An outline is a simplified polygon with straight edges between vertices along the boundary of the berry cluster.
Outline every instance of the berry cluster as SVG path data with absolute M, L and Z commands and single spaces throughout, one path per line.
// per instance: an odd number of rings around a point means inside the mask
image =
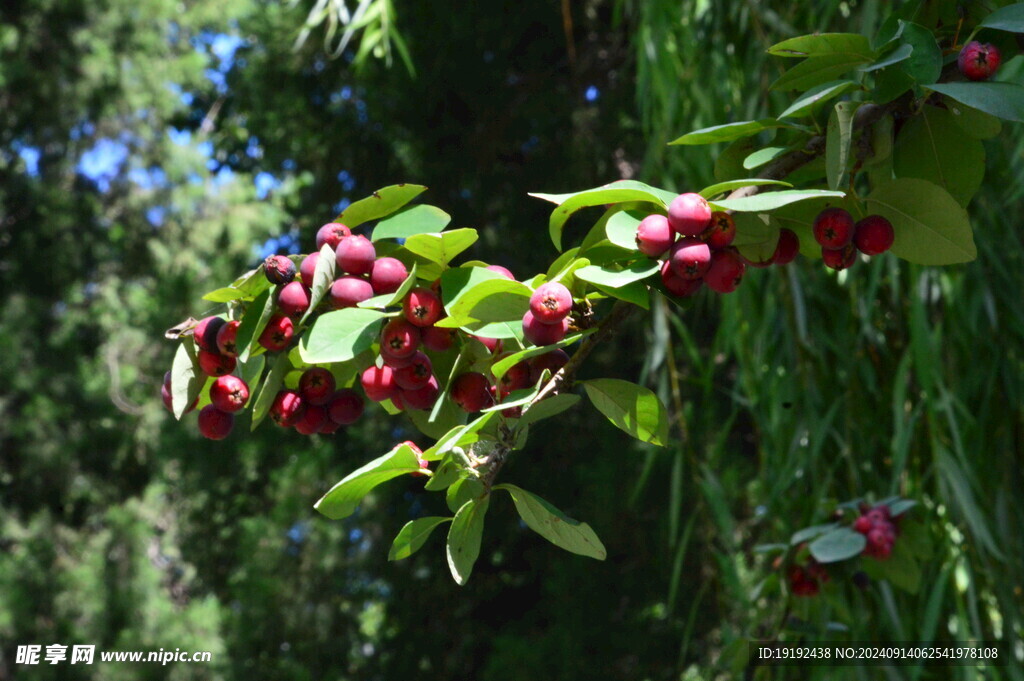
M 792 593 L 797 596 L 808 597 L 817 595 L 820 591 L 821 585 L 831 580 L 826 568 L 811 557 L 809 557 L 804 565 L 794 565 L 790 567 L 788 575 L 789 583 Z
M 569 361 L 569 355 L 565 351 L 556 348 L 542 355 L 518 362 L 511 367 L 498 380 L 493 381 L 485 374 L 473 371 L 462 373 L 453 380 L 450 392 L 452 400 L 467 413 L 475 413 L 499 403 L 516 390 L 524 389 L 536 384 L 541 378 L 545 369 L 553 375 Z M 505 411 L 506 416 L 514 418 L 520 414 L 521 409 L 517 407 Z M 502 359 L 508 354 L 495 356 L 495 362 Z
M 853 522 L 853 529 L 866 536 L 867 542 L 862 554 L 880 560 L 886 560 L 890 555 L 898 533 L 898 519 L 892 517 L 888 506 L 883 504 L 872 507 L 863 504 L 861 508 L 861 515 Z
M 878 255 L 890 249 L 894 240 L 894 232 L 892 224 L 884 217 L 877 215 L 870 215 L 855 223 L 851 214 L 843 208 L 831 207 L 820 212 L 816 217 L 813 224 L 814 239 L 822 246 L 822 258 L 827 266 L 837 271 L 847 269 L 854 264 L 857 251 L 870 256 Z
M 983 44 L 978 41 L 971 41 L 964 46 L 958 56 L 957 62 L 960 72 L 968 79 L 974 81 L 988 80 L 996 71 L 1001 63 L 1001 56 L 999 50 L 992 44 Z
M 569 315 L 572 309 L 573 301 L 571 293 L 566 286 L 558 282 L 548 282 L 538 287 L 530 298 L 530 309 L 525 313 L 522 321 L 524 336 L 530 342 L 538 346 L 550 345 L 559 342 L 565 337 L 570 325 Z
M 294 427 L 296 431 L 306 435 L 335 433 L 341 426 L 350 425 L 358 420 L 364 411 L 364 400 L 356 391 L 345 388 L 336 390 L 336 379 L 330 371 L 324 368 L 312 367 L 302 372 L 296 390 L 286 389 L 278 392 L 269 410 L 269 415 L 276 424 L 282 427 Z
M 774 254 L 770 260 L 762 263 L 748 261 L 731 245 L 735 237 L 736 227 L 732 217 L 726 212 L 712 211 L 707 201 L 697 193 L 685 193 L 676 197 L 670 204 L 667 216 L 658 214 L 650 215 L 643 219 L 637 229 L 636 242 L 638 251 L 652 258 L 659 259 L 667 255 L 660 269 L 661 279 L 668 292 L 677 297 L 692 297 L 705 285 L 718 293 L 731 293 L 740 284 L 748 265 L 759 267 L 771 264 L 786 265 L 795 258 L 799 250 L 799 239 L 791 230 L 782 229 Z

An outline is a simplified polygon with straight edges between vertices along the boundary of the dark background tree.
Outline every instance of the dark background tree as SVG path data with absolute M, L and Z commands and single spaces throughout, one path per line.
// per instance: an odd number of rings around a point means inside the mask
M 757 271 L 734 296 L 702 299 L 684 315 L 661 304 L 592 356 L 589 373 L 643 379 L 680 411 L 675 448 L 655 451 L 634 443 L 581 408 L 542 428 L 502 474 L 593 525 L 610 551 L 601 565 L 559 551 L 523 528 L 504 501 L 490 513 L 482 557 L 469 586 L 453 586 L 436 541 L 404 563 L 386 563 L 387 543 L 402 524 L 435 505 L 413 480 L 377 493 L 346 522 L 325 521 L 310 506 L 332 482 L 414 431 L 381 413 L 331 439 L 309 439 L 265 425 L 253 435 L 211 444 L 165 414 L 156 394 L 173 347 L 161 339 L 165 327 L 203 311 L 200 296 L 271 252 L 309 252 L 316 228 L 347 202 L 399 180 L 428 184 L 428 199 L 483 236 L 469 255 L 505 265 L 524 278 L 554 258 L 546 233 L 548 207 L 525 193 L 568 191 L 633 176 L 682 190 L 710 182 L 715 150 L 663 146 L 686 130 L 779 111 L 787 102 L 766 88 L 780 68 L 763 53 L 768 44 L 812 29 L 874 32 L 888 3 L 590 2 L 563 7 L 540 1 L 464 4 L 398 3 L 391 28 L 408 47 L 410 65 L 359 55 L 359 34 L 341 58 L 329 59 L 317 24 L 299 50 L 292 49 L 312 3 L 28 0 L 0 7 L 0 506 L 0 679 L 322 679 L 707 678 L 738 639 L 773 635 L 786 606 L 764 586 L 778 575 L 754 545 L 787 540 L 793 530 L 828 518 L 837 500 L 892 492 L 919 499 L 936 548 L 916 596 L 877 583 L 863 593 L 844 583 L 797 613 L 811 634 L 836 621 L 863 638 L 1020 638 L 1022 627 L 1022 353 L 1020 132 L 990 144 L 987 186 L 971 206 L 980 256 L 974 264 L 935 271 L 883 257 L 838 279 L 808 261 L 786 271 Z M 13 648 L 28 643 L 94 644 L 106 650 L 177 648 L 213 651 L 210 665 L 16 666 Z M 1019 77 L 1019 59 L 1006 65 L 1004 77 Z

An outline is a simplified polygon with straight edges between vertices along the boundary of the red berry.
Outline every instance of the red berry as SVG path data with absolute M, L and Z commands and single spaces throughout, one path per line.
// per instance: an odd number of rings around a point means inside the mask
M 538 320 L 529 309 L 523 317 L 523 329 L 526 339 L 531 343 L 538 346 L 550 345 L 561 341 L 568 331 L 569 321 L 567 317 L 555 324 L 545 324 Z
M 343 239 L 337 246 L 336 253 L 337 266 L 341 272 L 358 275 L 371 273 L 376 257 L 374 245 L 365 237 L 358 235 Z
M 822 248 L 822 257 L 825 264 L 829 267 L 837 271 L 841 271 L 850 267 L 854 264 L 856 256 L 856 250 L 852 243 L 838 250 L 826 249 Z
M 421 470 L 410 473 L 411 476 L 418 477 L 425 477 L 427 473 L 421 472 L 424 470 L 429 469 L 430 463 L 423 459 L 419 459 L 418 463 Z
M 1001 62 L 1001 56 L 999 50 L 992 44 L 983 44 L 978 41 L 970 41 L 959 53 L 957 61 L 958 67 L 962 74 L 970 80 L 975 81 L 985 80 L 991 77 L 998 68 Z
M 712 255 L 711 265 L 706 274 L 703 281 L 710 288 L 719 293 L 730 293 L 738 287 L 745 273 L 745 265 L 737 253 L 732 250 L 715 251 Z
M 431 376 L 427 384 L 419 389 L 413 390 L 402 390 L 401 395 L 402 401 L 407 408 L 419 410 L 426 410 L 432 408 L 436 400 L 440 393 L 439 385 L 435 377 Z
M 510 280 L 516 281 L 516 279 L 512 272 L 506 268 L 502 266 L 498 265 L 488 265 L 485 269 L 495 272 Z
M 854 222 L 850 213 L 843 208 L 833 207 L 821 211 L 816 217 L 813 224 L 813 231 L 816 241 L 824 248 L 835 250 L 842 248 L 852 242 L 854 231 Z
M 320 228 L 316 235 L 316 247 L 318 251 L 327 243 L 332 248 L 336 249 L 339 243 L 344 239 L 351 236 L 351 230 L 346 226 L 340 223 L 327 223 Z
M 295 278 L 296 270 L 294 262 L 286 256 L 280 255 L 274 255 L 266 258 L 264 262 L 264 272 L 267 279 L 273 284 L 278 285 L 290 283 Z
M 701 279 L 711 266 L 711 251 L 708 245 L 698 239 L 690 237 L 681 239 L 672 247 L 668 260 L 673 270 L 679 277 L 689 280 Z
M 290 427 L 294 425 L 304 413 L 306 405 L 303 399 L 299 393 L 293 390 L 281 390 L 277 394 L 269 410 L 269 415 L 276 424 L 283 427 Z
M 416 352 L 406 357 L 398 358 L 391 355 L 387 346 L 381 346 L 381 350 L 380 355 L 383 361 L 383 364 L 396 370 L 410 366 L 413 362 L 416 355 Z
M 873 524 L 869 518 L 865 516 L 860 516 L 854 521 L 853 528 L 857 533 L 866 534 L 873 528 Z
M 672 228 L 679 234 L 683 236 L 698 236 L 707 229 L 711 220 L 712 211 L 706 200 L 697 193 L 685 193 L 678 196 L 671 202 L 668 212 L 668 221 Z
M 700 235 L 700 239 L 708 244 L 710 248 L 717 250 L 727 247 L 733 242 L 736 232 L 736 228 L 735 223 L 731 215 L 723 211 L 716 211 L 711 214 L 711 221 L 709 225 Z
M 336 279 L 332 284 L 328 292 L 329 303 L 333 309 L 356 307 L 358 303 L 373 297 L 374 291 L 370 283 L 361 277 L 347 275 Z
M 198 355 L 198 360 L 200 368 L 206 375 L 215 377 L 222 376 L 232 373 L 236 366 L 236 362 L 235 358 L 218 354 L 204 350 L 199 350 Z
M 880 215 L 871 215 L 857 222 L 855 226 L 854 243 L 857 249 L 868 256 L 874 256 L 885 252 L 891 247 L 894 241 L 894 230 L 890 221 Z
M 242 379 L 232 375 L 218 377 L 211 386 L 209 393 L 211 399 L 211 403 L 221 411 L 230 413 L 239 411 L 244 407 L 249 398 L 249 389 L 247 385 Z
M 233 427 L 234 419 L 233 415 L 220 410 L 212 404 L 209 404 L 200 411 L 198 418 L 198 424 L 200 432 L 204 437 L 213 440 L 221 440 L 227 437 L 230 433 Z
M 573 304 L 571 292 L 566 286 L 558 282 L 548 282 L 537 288 L 530 298 L 530 310 L 537 321 L 546 324 L 560 324 L 565 317 L 570 313 Z
M 636 239 L 637 249 L 642 253 L 652 258 L 657 258 L 664 254 L 671 246 L 675 238 L 675 233 L 669 223 L 667 217 L 659 214 L 648 216 L 641 221 L 637 229 Z
M 305 285 L 296 281 L 294 281 L 285 285 L 280 291 L 278 295 L 278 307 L 281 312 L 289 317 L 295 318 L 300 316 L 308 310 L 311 300 L 311 293 L 309 288 Z
M 529 360 L 530 370 L 529 384 L 535 385 L 540 380 L 544 370 L 549 370 L 553 377 L 569 360 L 569 356 L 564 350 L 556 348 L 540 356 L 534 357 Z
M 793 231 L 787 228 L 782 228 L 779 235 L 779 239 L 771 261 L 775 265 L 784 265 L 788 264 L 794 260 L 799 252 L 799 239 Z
M 501 351 L 503 344 L 500 339 L 487 338 L 480 336 L 474 336 L 472 337 L 479 341 L 493 354 Z
M 384 326 L 381 335 L 381 351 L 397 359 L 407 358 L 412 355 L 418 347 L 420 340 L 420 332 L 418 328 L 406 320 L 401 318 L 392 320 Z
M 500 398 L 503 399 L 513 391 L 523 389 L 530 387 L 530 367 L 527 361 L 520 361 L 508 369 L 497 382 L 497 391 Z
M 393 397 L 399 389 L 394 379 L 393 370 L 387 366 L 380 367 L 370 366 L 361 375 L 361 384 L 368 398 L 375 402 L 382 402 Z
M 468 372 L 460 375 L 453 380 L 450 391 L 451 398 L 458 406 L 468 413 L 475 413 L 493 405 L 494 401 L 490 391 L 490 383 L 484 374 L 476 372 Z
M 337 423 L 330 418 L 327 418 L 323 424 L 317 432 L 317 433 L 322 434 L 332 434 L 341 428 L 342 424 Z
M 304 411 L 301 417 L 296 421 L 294 426 L 297 431 L 305 435 L 311 435 L 318 432 L 329 419 L 327 411 L 324 406 L 308 405 Z
M 279 351 L 285 349 L 292 339 L 294 332 L 294 327 L 292 321 L 289 317 L 282 315 L 273 315 L 269 321 L 258 339 L 258 343 L 263 347 L 269 351 Z
M 334 393 L 327 405 L 330 418 L 333 422 L 342 425 L 350 425 L 360 418 L 364 410 L 364 402 L 361 396 L 352 389 L 342 389 Z
M 701 279 L 689 280 L 682 278 L 672 269 L 670 261 L 666 260 L 662 264 L 660 272 L 662 281 L 666 289 L 673 295 L 677 297 L 689 297 L 694 295 L 701 289 L 703 282 Z
M 403 309 L 405 318 L 412 324 L 418 327 L 427 327 L 431 326 L 440 319 L 443 313 L 443 308 L 441 300 L 436 293 L 427 288 L 418 287 L 411 290 L 404 300 Z
M 319 253 L 313 253 L 306 256 L 302 261 L 299 269 L 302 281 L 306 285 L 312 287 L 316 266 L 319 259 Z
M 412 357 L 408 365 L 394 370 L 394 380 L 399 387 L 404 390 L 417 390 L 423 387 L 428 383 L 432 376 L 432 365 L 430 360 L 424 353 L 417 351 Z
M 336 385 L 334 375 L 328 370 L 323 368 L 315 367 L 304 371 L 299 380 L 298 389 L 304 400 L 307 404 L 319 406 L 325 404 L 333 395 Z
M 226 323 L 221 327 L 217 334 L 216 343 L 217 348 L 220 354 L 231 357 L 236 357 L 238 353 L 237 342 L 237 331 L 240 325 L 240 321 L 234 320 Z
M 421 336 L 422 344 L 429 350 L 436 352 L 445 352 L 453 346 L 455 338 L 455 330 L 451 329 L 435 327 L 428 327 L 421 330 Z
M 370 282 L 375 295 L 381 295 L 396 292 L 408 276 L 408 271 L 404 264 L 396 258 L 388 257 L 381 257 L 374 262 L 370 277 Z
M 220 328 L 227 322 L 223 318 L 212 316 L 202 319 L 193 330 L 193 335 L 195 343 L 200 349 L 215 353 L 218 352 L 216 341 Z

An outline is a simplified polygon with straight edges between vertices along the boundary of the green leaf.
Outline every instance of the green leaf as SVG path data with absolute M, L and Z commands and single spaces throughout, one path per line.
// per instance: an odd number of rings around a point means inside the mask
M 1015 3 L 1010 5 L 996 10 L 990 14 L 978 24 L 978 28 L 988 28 L 1017 33 L 1024 33 L 1024 3 Z
M 623 180 L 597 188 L 574 193 L 558 195 L 531 193 L 530 195 L 559 205 L 552 213 L 549 222 L 549 234 L 556 248 L 561 251 L 562 233 L 566 222 L 572 214 L 581 209 L 601 205 L 628 202 L 642 202 L 651 203 L 662 211 L 667 210 L 667 202 L 672 200 L 674 195 L 663 190 L 659 190 L 640 182 Z
M 790 540 L 790 546 L 796 546 L 840 527 L 837 523 L 825 524 L 807 527 L 800 530 L 793 534 Z
M 433 263 L 443 266 L 447 266 L 449 262 L 476 242 L 479 234 L 473 229 L 458 229 L 447 232 L 412 235 L 405 241 L 405 249 Z
M 652 213 L 640 211 L 619 211 L 610 216 L 605 224 L 605 233 L 609 241 L 619 247 L 632 251 L 636 251 L 636 236 L 638 227 L 641 221 Z
M 880 214 L 894 225 L 895 239 L 891 252 L 898 257 L 923 265 L 945 265 L 971 261 L 978 257 L 972 230 L 967 213 L 947 191 L 929 182 L 914 178 L 901 178 L 879 186 L 868 196 L 867 203 L 871 212 Z
M 892 552 L 888 558 L 884 560 L 866 559 L 861 562 L 861 566 L 865 573 L 873 579 L 878 580 L 886 580 L 894 586 L 915 595 L 919 590 L 921 573 L 920 566 L 902 538 L 895 542 Z
M 1024 87 L 1015 83 L 999 82 L 975 82 L 971 83 L 946 83 L 929 85 L 928 88 L 981 111 L 1005 120 L 1024 122 Z
M 849 178 L 849 164 L 854 115 L 859 105 L 857 102 L 838 102 L 830 115 L 827 128 L 826 149 L 826 173 L 830 189 L 836 190 L 845 185 Z
M 288 353 L 280 353 L 271 369 L 267 375 L 253 403 L 253 408 L 250 431 L 254 431 L 266 416 L 284 382 L 284 377 L 292 367 Z
M 520 420 L 520 425 L 528 425 L 557 415 L 573 407 L 582 399 L 580 396 L 570 393 L 561 393 L 546 398 L 535 404 L 524 412 Z
M 783 190 L 756 194 L 752 196 L 735 199 L 728 199 L 711 202 L 714 207 L 719 210 L 730 210 L 740 212 L 768 212 L 795 202 L 826 198 L 841 198 L 846 194 L 838 191 L 814 190 Z
M 407 277 L 396 291 L 392 293 L 375 296 L 357 304 L 357 307 L 362 308 L 383 309 L 397 305 L 402 302 L 406 295 L 415 285 L 417 281 L 418 270 L 418 266 L 415 262 L 409 272 Z
M 634 304 L 646 310 L 650 310 L 650 298 L 648 285 L 642 282 L 638 281 L 614 288 L 597 284 L 594 285 L 597 290 L 613 298 Z
M 913 46 L 909 44 L 905 43 L 900 45 L 885 57 L 867 66 L 860 68 L 861 71 L 866 73 L 874 71 L 899 63 L 908 59 L 913 52 Z
M 771 259 L 776 249 L 779 237 L 779 229 L 770 223 L 766 216 L 749 213 L 738 213 L 733 216 L 736 227 L 736 234 L 733 244 L 739 251 L 742 256 L 753 262 L 765 262 Z
M 384 455 L 355 470 L 335 485 L 315 504 L 314 508 L 327 517 L 333 519 L 341 519 L 351 515 L 365 496 L 376 486 L 396 477 L 421 470 L 418 459 L 412 448 L 403 443 Z
M 380 311 L 355 308 L 348 308 L 322 314 L 304 335 L 299 345 L 300 357 L 308 364 L 316 364 L 348 361 L 370 348 L 378 336 L 382 320 L 386 315 Z
M 409 557 L 423 546 L 435 528 L 444 523 L 453 521 L 452 517 L 439 517 L 431 516 L 416 519 L 407 523 L 400 531 L 394 540 L 388 556 L 388 561 L 396 561 Z
M 243 362 L 247 361 L 253 349 L 257 344 L 259 338 L 273 314 L 275 305 L 273 289 L 267 289 L 254 299 L 243 315 L 236 336 L 236 346 L 238 350 L 238 360 Z
M 453 515 L 468 502 L 473 499 L 481 497 L 485 491 L 483 484 L 478 480 L 474 478 L 462 478 L 451 485 L 446 492 L 446 502 Z
M 206 382 L 206 377 L 199 368 L 197 354 L 192 340 L 189 336 L 180 343 L 172 363 L 171 374 L 171 384 L 172 406 L 175 418 L 179 420 L 185 412 L 195 401 Z
M 1002 129 L 1002 122 L 994 116 L 945 96 L 943 98 L 946 109 L 960 128 L 962 132 L 977 139 L 989 139 L 998 135 Z
M 417 410 L 407 409 L 405 413 L 416 428 L 425 435 L 435 439 L 443 436 L 452 428 L 464 422 L 467 414 L 459 408 L 449 398 L 442 401 L 436 417 L 432 418 L 433 410 Z M 443 400 L 439 395 L 438 400 Z
M 343 224 L 352 229 L 366 222 L 384 217 L 398 210 L 424 191 L 428 187 L 412 184 L 401 184 L 385 187 L 375 192 L 370 196 L 353 203 L 338 215 L 335 221 Z
M 441 328 L 462 328 L 471 333 L 492 338 L 517 338 L 521 336 L 522 319 L 529 307 L 529 301 L 532 291 L 527 285 L 510 280 L 500 277 L 485 279 L 459 295 L 455 303 L 447 308 L 449 316 L 436 324 Z
M 836 80 L 812 88 L 803 94 L 781 114 L 779 118 L 793 117 L 794 118 L 813 114 L 818 107 L 825 102 L 841 95 L 857 87 L 858 83 L 851 80 Z
M 756 139 L 745 138 L 737 140 L 728 145 L 717 157 L 714 164 L 714 176 L 716 180 L 722 182 L 744 177 L 748 174 L 743 167 L 743 160 L 759 147 Z
M 775 119 L 756 120 L 730 123 L 697 130 L 684 135 L 669 143 L 671 145 L 703 145 L 731 141 L 752 136 L 766 130 L 787 127 Z
M 373 230 L 371 240 L 376 241 L 392 238 L 407 238 L 418 234 L 442 232 L 451 222 L 451 217 L 441 209 L 430 205 L 416 205 L 406 207 L 379 222 Z
M 428 491 L 440 491 L 448 488 L 458 480 L 462 472 L 452 452 L 448 452 L 435 470 L 433 474 L 424 486 L 424 489 Z
M 448 534 L 446 551 L 449 567 L 454 580 L 460 585 L 465 585 L 471 574 L 474 565 L 479 555 L 485 516 L 489 503 L 489 495 L 466 502 L 458 511 L 455 516 Z
M 788 39 L 776 44 L 768 49 L 768 53 L 775 56 L 797 58 L 841 54 L 846 54 L 861 57 L 867 60 L 873 59 L 874 54 L 870 47 L 867 37 L 859 34 L 849 33 L 825 33 L 808 35 Z
M 745 187 L 752 186 L 758 186 L 773 185 L 787 187 L 793 187 L 790 183 L 782 181 L 759 178 L 746 178 L 717 183 L 709 186 L 700 191 L 700 195 L 709 200 L 721 194 Z
M 239 375 L 251 389 L 257 384 L 263 372 L 266 362 L 266 355 L 261 354 L 251 358 L 246 362 L 241 362 L 237 363 Z
M 785 154 L 789 149 L 786 147 L 780 147 L 774 146 L 760 149 L 751 154 L 743 160 L 743 166 L 745 170 L 751 170 L 760 167 Z
M 945 189 L 955 198 L 960 205 L 966 207 L 983 182 L 985 170 L 985 152 L 981 141 L 961 133 L 952 113 L 946 110 L 931 106 L 925 106 L 920 113 L 905 124 L 897 137 L 894 149 L 894 170 L 897 177 L 902 178 L 911 177 L 926 180 Z
M 898 68 L 904 71 L 919 84 L 926 85 L 936 82 L 940 78 L 942 67 L 942 53 L 932 31 L 918 24 L 903 21 L 903 31 L 901 37 L 903 42 L 912 46 L 913 50 L 908 59 L 900 63 Z
M 818 85 L 831 81 L 845 73 L 863 64 L 873 60 L 873 54 L 843 53 L 833 53 L 809 58 L 788 70 L 770 86 L 769 90 L 807 90 Z
M 216 303 L 222 303 L 250 298 L 245 292 L 233 287 L 223 287 L 210 292 L 204 295 L 201 299 Z
M 910 499 L 901 499 L 889 504 L 890 514 L 894 517 L 904 514 L 912 508 L 917 505 L 917 501 Z
M 617 288 L 628 284 L 646 279 L 658 272 L 660 265 L 658 261 L 644 258 L 623 268 L 600 267 L 591 265 L 577 270 L 575 274 L 577 278 L 594 284 L 599 284 L 611 288 Z
M 605 561 L 607 552 L 597 535 L 588 524 L 572 519 L 540 497 L 511 484 L 498 484 L 493 489 L 502 489 L 509 493 L 521 517 L 528 527 L 555 545 L 573 553 Z
M 609 419 L 613 425 L 642 441 L 657 445 L 664 446 L 668 439 L 668 421 L 665 409 L 656 395 L 644 387 L 620 379 L 593 379 L 582 382 L 588 396 L 596 408 Z
M 309 307 L 303 315 L 300 321 L 300 325 L 304 323 L 315 310 L 333 283 L 335 277 L 336 263 L 335 250 L 328 244 L 324 244 L 319 253 L 312 281 Z
M 830 531 L 820 536 L 809 545 L 810 554 L 820 563 L 829 563 L 848 559 L 860 554 L 866 546 L 866 537 L 848 527 L 841 527 Z
M 499 379 L 513 366 L 521 361 L 546 354 L 555 348 L 563 348 L 568 347 L 594 332 L 597 329 L 587 329 L 586 331 L 569 335 L 559 342 L 548 346 L 531 347 L 508 355 L 491 365 L 491 371 L 495 379 Z

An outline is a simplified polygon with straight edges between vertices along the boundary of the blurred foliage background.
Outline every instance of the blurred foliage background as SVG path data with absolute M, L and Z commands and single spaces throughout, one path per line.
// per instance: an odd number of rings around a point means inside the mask
M 644 379 L 682 412 L 675 448 L 657 451 L 640 446 L 582 408 L 540 429 L 501 474 L 594 526 L 611 553 L 599 564 L 561 552 L 524 528 L 504 501 L 489 513 L 481 560 L 468 586 L 453 585 L 438 540 L 401 564 L 385 561 L 390 540 L 407 519 L 436 511 L 416 480 L 391 483 L 343 523 L 320 518 L 311 504 L 345 473 L 414 432 L 380 412 L 333 438 L 307 438 L 269 426 L 216 444 L 199 438 L 193 420 L 175 424 L 157 397 L 173 349 L 162 330 L 205 309 L 200 297 L 272 252 L 309 252 L 316 229 L 349 201 L 400 180 L 428 184 L 428 199 L 483 235 L 471 254 L 528 276 L 555 258 L 546 236 L 547 208 L 527 191 L 565 192 L 631 176 L 681 191 L 711 182 L 715 149 L 666 147 L 665 142 L 696 128 L 778 112 L 788 103 L 766 88 L 782 69 L 763 50 L 781 39 L 816 30 L 875 31 L 890 2 L 614 0 L 454 3 L 235 0 L 13 0 L 0 10 L 0 679 L 692 679 L 750 677 L 738 652 L 748 638 L 923 640 L 999 639 L 1021 645 L 1024 605 L 1024 370 L 1022 137 L 1015 128 L 990 142 L 987 184 L 971 208 L 980 255 L 973 264 L 932 271 L 881 256 L 838 277 L 804 258 L 786 269 L 756 270 L 733 296 L 705 296 L 684 312 L 661 304 L 592 357 L 588 373 Z M 838 501 L 895 493 L 914 498 L 934 543 L 916 595 L 876 582 L 861 591 L 841 569 L 818 598 L 786 602 L 771 557 L 754 549 L 829 518 Z M 13 650 L 24 643 L 95 644 L 99 650 L 209 650 L 212 664 L 18 666 Z M 883 678 L 979 678 L 976 670 L 900 668 Z M 880 669 L 813 670 L 814 678 L 882 678 Z M 757 678 L 812 678 L 812 669 L 776 669 Z M 1016 663 L 985 678 L 1024 679 Z

